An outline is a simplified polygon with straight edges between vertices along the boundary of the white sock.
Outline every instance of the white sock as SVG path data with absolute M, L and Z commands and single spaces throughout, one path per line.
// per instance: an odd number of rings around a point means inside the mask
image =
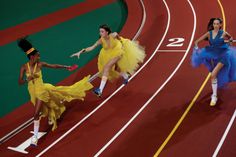
M 102 78 L 99 89 L 100 89 L 101 93 L 102 93 L 107 81 L 107 77 L 106 76 L 102 76 Z
M 215 79 L 212 81 L 212 85 L 213 95 L 216 96 L 217 96 L 217 79 Z
M 128 79 L 129 75 L 127 73 L 123 72 L 120 73 L 120 74 L 124 79 Z
M 38 137 L 39 127 L 39 120 L 34 120 L 34 136 Z

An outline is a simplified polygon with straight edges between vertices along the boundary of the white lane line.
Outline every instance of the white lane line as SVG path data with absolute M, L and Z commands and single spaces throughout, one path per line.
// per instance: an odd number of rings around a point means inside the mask
M 186 52 L 188 50 L 158 50 L 158 52 Z
M 18 133 L 22 130 L 29 126 L 30 125 L 31 125 L 34 118 L 32 118 L 30 119 L 24 123 L 19 126 L 15 129 L 0 139 L 0 144 L 4 143 L 6 141 L 17 134 Z
M 170 80 L 174 75 L 180 67 L 187 56 L 192 44 L 194 37 L 196 29 L 196 14 L 194 9 L 190 1 L 188 0 L 188 2 L 192 10 L 194 19 L 194 24 L 193 31 L 189 45 L 186 52 L 184 56 L 176 68 L 173 72 L 163 84 L 152 96 L 132 118 L 120 129 L 112 139 L 97 152 L 94 156 L 94 157 L 98 157 L 103 151 L 109 147 L 114 140 L 132 123 L 136 118 L 149 104 L 155 97 L 163 88 Z M 167 4 L 165 0 L 163 0 L 164 3 L 167 9 L 168 13 L 168 26 L 169 28 L 170 16 L 170 12 Z
M 40 157 L 42 155 L 46 152 L 52 147 L 60 141 L 66 136 L 70 133 L 80 125 L 86 120 L 99 109 L 108 101 L 117 93 L 125 86 L 123 85 L 122 85 L 115 91 L 106 99 L 98 106 L 86 116 L 80 121 L 76 124 L 74 126 L 61 136 L 55 141 L 41 152 L 35 157 Z M 151 56 L 134 75 L 132 75 L 128 81 L 130 81 L 145 67 L 150 61 L 154 56 L 155 55 L 155 51 Z M 138 32 L 137 33 L 139 33 L 142 29 L 145 23 L 146 19 L 146 12 L 145 7 L 143 1 L 144 0 L 140 0 L 143 10 L 143 20 L 140 28 Z M 134 40 L 138 37 L 136 35 L 133 40 Z
M 141 26 L 136 34 L 133 39 L 134 40 L 136 40 L 139 36 L 142 31 L 143 28 L 146 21 L 146 11 L 145 6 L 143 2 L 143 0 L 140 0 L 140 2 L 142 6 L 143 14 Z
M 33 117 L 31 118 L 19 126 L 15 129 L 11 131 L 11 132 L 7 134 L 3 137 L 0 139 L 0 144 L 2 144 L 13 137 L 26 128 L 32 124 L 33 124 L 34 117 L 33 119 Z M 98 72 L 92 76 L 89 80 L 89 82 L 91 82 L 95 80 L 97 78 L 99 73 Z
M 231 127 L 235 119 L 236 115 L 236 110 L 235 110 L 233 115 L 232 116 L 230 121 L 221 139 L 213 155 L 212 156 L 212 157 L 216 157 L 218 154 L 218 153 L 220 150 L 226 138 L 228 133 L 229 133 Z
M 33 119 L 34 119 L 33 117 L 26 122 L 22 124 L 14 130 L 9 133 L 0 139 L 0 144 L 1 144 L 6 141 L 8 140 L 23 130 L 31 124 L 33 123 Z M 139 36 L 142 31 L 143 28 L 146 20 L 146 12 L 143 1 L 141 0 L 140 1 L 142 5 L 143 13 L 144 13 L 142 18 L 142 22 L 137 32 L 133 38 L 132 40 L 136 40 Z M 99 74 L 98 72 L 92 76 L 89 81 L 91 82 L 95 80 L 98 76 Z M 27 124 L 29 125 L 26 125 Z

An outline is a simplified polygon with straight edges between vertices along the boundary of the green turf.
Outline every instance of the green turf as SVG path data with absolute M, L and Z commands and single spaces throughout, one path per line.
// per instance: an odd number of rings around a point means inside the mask
M 119 32 L 124 24 L 127 16 L 127 9 L 121 0 L 113 3 L 63 23 L 59 24 L 55 26 L 30 36 L 29 39 L 40 52 L 41 54 L 41 60 L 50 63 L 55 63 L 71 65 L 72 64 L 77 64 L 81 67 L 83 66 L 96 56 L 99 52 L 99 48 L 98 48 L 92 52 L 90 52 L 81 56 L 80 61 L 76 58 L 69 58 L 70 54 L 71 54 L 81 49 L 94 43 L 98 38 L 98 26 L 105 23 L 109 25 L 113 31 Z M 2 74 L 0 78 L 1 93 L 0 100 L 0 117 L 5 115 L 17 107 L 29 101 L 29 97 L 27 89 L 27 85 L 19 86 L 17 82 L 20 68 L 22 64 L 28 61 L 24 53 L 16 46 L 16 42 L 13 42 L 4 46 L 0 47 L 1 56 L 2 60 L 0 64 Z M 65 70 L 43 69 L 43 74 L 44 82 L 55 84 L 72 73 Z
M 56 11 L 61 9 L 66 8 L 71 6 L 86 1 L 84 0 L 10 0 L 12 1 L 6 0 L 1 0 L 0 5 L 0 22 L 0 30 L 2 30 L 8 27 L 14 26 L 16 25 L 36 18 Z

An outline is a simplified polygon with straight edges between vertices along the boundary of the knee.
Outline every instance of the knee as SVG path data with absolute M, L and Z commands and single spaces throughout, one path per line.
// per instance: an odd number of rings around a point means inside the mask
M 105 66 L 103 71 L 105 72 L 108 72 L 110 69 L 110 65 L 108 64 L 106 65 Z
M 118 62 L 121 58 L 121 56 L 119 56 L 116 58 L 116 62 Z

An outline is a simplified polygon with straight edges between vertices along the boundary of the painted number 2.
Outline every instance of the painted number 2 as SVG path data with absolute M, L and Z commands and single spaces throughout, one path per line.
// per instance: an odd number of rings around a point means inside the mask
M 167 45 L 165 46 L 170 47 L 179 47 L 183 46 L 183 43 L 185 39 L 183 38 L 173 38 L 169 39 L 169 41 L 170 43 Z

